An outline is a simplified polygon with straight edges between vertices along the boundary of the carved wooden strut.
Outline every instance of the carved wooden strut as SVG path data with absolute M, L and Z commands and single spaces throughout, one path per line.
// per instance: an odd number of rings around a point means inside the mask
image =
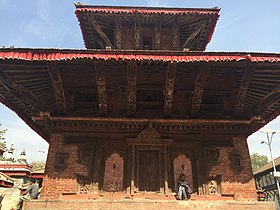
M 198 70 L 195 86 L 195 88 L 193 92 L 192 104 L 191 111 L 191 116 L 192 116 L 196 117 L 198 114 L 200 110 L 201 103 L 204 91 L 205 86 L 208 76 L 209 71 L 209 67 L 205 66 L 206 67 L 200 67 L 199 72 Z
M 122 17 L 118 16 L 116 18 L 116 25 L 115 40 L 115 46 L 117 49 L 121 49 L 122 42 L 121 41 L 121 18 Z
M 66 112 L 66 103 L 63 86 L 60 72 L 57 64 L 53 62 L 49 62 L 51 63 L 48 63 L 48 69 L 49 73 L 52 83 L 53 88 L 56 101 L 57 108 L 59 112 L 64 113 Z
M 166 78 L 165 90 L 164 95 L 164 115 L 169 117 L 172 112 L 173 92 L 174 94 L 174 85 L 176 74 L 176 63 L 169 63 L 168 66 Z
M 249 85 L 250 82 L 254 74 L 255 68 L 256 68 L 255 64 L 251 64 L 250 62 L 245 70 L 240 87 L 236 100 L 234 112 L 234 115 L 238 115 L 242 114 L 243 109 L 246 95 Z
M 99 111 L 101 115 L 107 115 L 107 100 L 106 87 L 105 76 L 104 63 L 102 62 L 95 62 L 95 71 L 96 79 L 98 94 L 98 101 Z
M 132 61 L 127 63 L 127 111 L 129 115 L 134 115 L 136 111 L 136 95 L 137 77 L 137 63 L 134 61 Z

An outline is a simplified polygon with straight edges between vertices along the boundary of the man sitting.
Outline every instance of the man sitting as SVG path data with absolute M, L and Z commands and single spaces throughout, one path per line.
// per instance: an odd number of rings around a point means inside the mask
M 178 185 L 178 189 L 176 198 L 180 200 L 185 200 L 189 199 L 192 192 L 192 191 L 190 187 L 185 179 L 185 175 L 183 174 L 181 174 L 179 178 Z
M 37 199 L 39 192 L 39 187 L 36 183 L 35 179 L 31 179 L 30 181 L 30 185 L 25 192 L 22 193 L 21 199 L 24 200 Z

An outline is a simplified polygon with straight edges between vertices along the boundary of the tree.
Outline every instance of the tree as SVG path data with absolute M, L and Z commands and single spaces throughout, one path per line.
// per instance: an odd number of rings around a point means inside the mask
M 259 155 L 258 153 L 254 153 L 249 157 L 251 158 L 251 162 L 253 171 L 255 171 L 261 167 L 268 163 L 268 157 L 264 155 Z
M 33 161 L 29 164 L 32 165 L 33 170 L 36 169 L 41 169 L 45 167 L 46 162 L 44 161 Z
M 2 129 L 4 130 L 0 130 L 0 146 L 4 147 L 5 149 L 6 147 L 6 143 L 5 140 L 4 142 L 5 138 L 4 136 L 7 130 L 8 129 Z M 1 127 L 1 123 L 0 125 Z

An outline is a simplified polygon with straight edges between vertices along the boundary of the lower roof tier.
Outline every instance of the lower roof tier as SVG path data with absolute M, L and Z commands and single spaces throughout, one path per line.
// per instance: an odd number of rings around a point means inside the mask
M 248 134 L 277 116 L 280 108 L 280 54 L 217 52 L 126 51 L 74 50 L 42 49 L 0 49 L 0 101 L 12 109 L 40 134 L 47 140 L 51 129 L 50 124 L 44 123 L 38 119 L 48 115 L 50 119 L 69 120 L 82 119 L 119 119 L 121 124 L 122 119 L 146 120 L 152 119 L 165 120 L 165 126 L 169 123 L 184 122 L 189 123 L 202 119 L 209 124 L 217 122 L 228 124 L 242 120 L 244 125 L 251 124 L 247 129 Z M 254 124 L 258 118 L 261 123 Z

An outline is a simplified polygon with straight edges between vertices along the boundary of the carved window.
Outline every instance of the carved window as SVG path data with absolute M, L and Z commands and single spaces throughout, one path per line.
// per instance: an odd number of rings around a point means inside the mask
M 207 148 L 206 151 L 206 155 L 208 163 L 208 166 L 213 166 L 217 164 L 220 156 L 220 153 L 218 148 Z
M 231 162 L 231 168 L 233 171 L 238 173 L 242 171 L 243 167 L 242 165 L 241 156 L 237 151 L 233 151 L 232 154 L 231 152 L 229 158 Z
M 162 90 L 144 89 L 139 89 L 141 90 L 137 90 L 137 109 L 140 111 L 147 111 L 162 110 L 163 102 L 163 95 Z
M 56 154 L 55 159 L 54 168 L 57 170 L 64 170 L 67 166 L 67 160 L 69 156 L 69 154 L 65 152 L 60 152 Z
M 152 45 L 153 41 L 152 43 L 152 37 L 150 36 L 143 36 L 142 43 L 143 47 L 141 48 L 144 50 L 152 50 Z

